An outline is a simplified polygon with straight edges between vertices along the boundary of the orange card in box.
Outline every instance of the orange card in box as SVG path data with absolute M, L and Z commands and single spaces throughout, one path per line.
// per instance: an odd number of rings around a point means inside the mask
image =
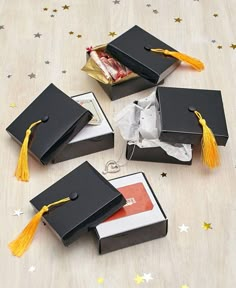
M 119 192 L 122 193 L 125 198 L 127 202 L 126 205 L 121 208 L 121 209 L 106 220 L 104 222 L 112 221 L 113 220 L 132 215 L 151 210 L 153 209 L 153 205 L 143 184 L 141 183 L 137 183 L 119 188 L 118 189 Z

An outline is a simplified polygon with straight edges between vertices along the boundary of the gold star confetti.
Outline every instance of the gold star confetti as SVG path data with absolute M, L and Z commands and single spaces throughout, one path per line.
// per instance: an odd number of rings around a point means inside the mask
M 236 49 L 236 44 L 231 44 L 230 48 L 234 49 L 232 50 Z
M 55 9 L 52 11 L 56 13 L 56 12 L 59 10 Z
M 47 11 L 49 9 L 47 8 L 43 8 L 44 11 Z
M 134 282 L 135 280 L 136 284 L 140 284 L 144 282 L 144 281 L 143 277 L 138 274 L 137 274 L 135 278 L 134 277 Z
M 211 223 L 204 222 L 204 224 L 202 226 L 203 229 L 205 230 L 214 229 L 211 227 Z
M 218 45 L 217 47 L 218 49 L 222 49 L 224 47 L 222 45 Z
M 16 107 L 16 103 L 12 102 L 13 103 L 10 103 L 9 107 L 14 108 Z
M 75 32 L 71 31 L 70 30 L 69 35 L 73 35 L 74 33 Z
M 182 285 L 181 288 L 189 288 L 189 285 L 188 287 L 185 283 L 185 285 Z
M 218 14 L 216 13 L 213 14 L 214 17 L 218 17 Z
M 175 22 L 180 23 L 182 22 L 182 19 L 178 17 L 179 18 L 174 18 Z
M 62 10 L 69 10 L 69 7 L 71 6 L 65 5 L 61 7 L 64 9 Z
M 79 34 L 75 37 L 80 38 L 83 36 L 80 34 Z
M 97 283 L 99 284 L 103 284 L 104 282 L 104 278 L 100 277 L 97 279 Z
M 113 37 L 117 35 L 116 32 L 109 32 L 108 36 L 109 36 Z

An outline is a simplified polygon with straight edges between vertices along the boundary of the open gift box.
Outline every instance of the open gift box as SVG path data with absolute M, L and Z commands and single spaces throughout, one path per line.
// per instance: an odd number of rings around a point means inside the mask
M 136 25 L 123 34 L 118 37 L 107 45 L 101 45 L 90 49 L 87 53 L 87 64 L 81 69 L 89 74 L 88 75 L 97 80 L 112 101 L 155 86 L 164 82 L 165 77 L 175 70 L 180 63 L 180 61 L 172 57 L 168 57 L 161 54 L 152 53 L 145 48 L 150 47 L 157 47 L 174 51 L 175 50 Z M 130 73 L 126 76 L 115 81 L 111 78 L 107 79 L 102 71 L 91 57 L 91 51 L 101 52 L 105 52 L 123 65 L 124 69 L 130 69 Z
M 128 160 L 136 160 L 168 163 L 183 164 L 191 164 L 192 158 L 192 147 L 201 143 L 203 131 L 198 119 L 193 111 L 199 111 L 210 127 L 215 137 L 217 144 L 225 146 L 228 139 L 228 134 L 222 99 L 221 92 L 216 90 L 189 89 L 181 88 L 158 87 L 156 91 L 149 96 L 133 103 L 124 108 L 116 117 L 116 121 L 122 136 L 128 142 L 127 147 L 126 156 Z

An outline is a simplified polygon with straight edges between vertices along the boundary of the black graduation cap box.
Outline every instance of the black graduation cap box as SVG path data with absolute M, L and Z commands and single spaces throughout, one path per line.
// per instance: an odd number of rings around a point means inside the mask
M 112 100 L 116 100 L 123 97 L 155 86 L 163 83 L 164 79 L 172 72 L 175 70 L 180 63 L 180 61 L 172 57 L 167 57 L 161 54 L 152 53 L 146 49 L 152 47 L 176 51 L 176 50 L 158 39 L 138 26 L 136 25 L 107 44 L 105 51 L 136 74 L 136 76 L 128 80 L 112 84 L 106 84 L 99 82 L 99 83 Z
M 114 251 L 123 248 L 138 244 L 166 236 L 168 229 L 168 220 L 149 183 L 144 173 L 139 172 L 136 173 L 110 180 L 110 183 L 122 193 L 126 200 L 125 206 L 123 207 L 110 217 L 96 227 L 96 231 L 99 247 L 99 253 L 102 254 Z
M 156 96 L 159 103 L 160 117 L 159 130 L 159 139 L 164 142 L 171 143 L 182 143 L 186 144 L 199 145 L 201 142 L 203 132 L 197 117 L 193 111 L 197 111 L 201 113 L 203 119 L 205 119 L 207 124 L 211 129 L 215 137 L 217 144 L 221 146 L 225 146 L 229 137 L 227 127 L 223 104 L 221 91 L 217 90 L 194 89 L 167 87 L 158 87 L 156 91 Z M 158 161 L 158 157 L 163 160 L 164 155 L 163 152 L 157 151 L 157 148 L 141 148 L 131 145 L 127 145 L 127 159 L 136 160 L 162 162 L 173 163 L 166 161 Z
M 74 158 L 98 152 L 109 149 L 114 147 L 114 132 L 103 110 L 95 96 L 92 92 L 82 94 L 78 95 L 72 97 L 73 100 L 81 105 L 91 112 L 94 116 L 92 120 L 72 139 L 66 145 L 60 152 L 56 154 L 53 160 L 53 163 L 56 163 Z
M 72 198 L 74 200 L 52 207 L 48 212 L 43 215 L 43 221 L 53 230 L 66 247 L 76 240 L 83 234 L 91 230 L 122 207 L 126 202 L 126 201 L 122 194 L 115 188 L 102 176 L 98 173 L 96 169 L 87 162 L 85 162 L 41 193 L 30 201 L 36 210 L 40 210 L 43 206 L 68 197 Z M 74 197 L 75 193 L 78 197 Z
M 59 153 L 66 145 L 92 118 L 92 114 L 73 100 L 52 84 L 50 84 L 8 127 L 7 126 L 7 131 L 18 143 L 22 143 L 24 139 L 27 130 L 32 123 L 45 118 L 47 120 L 34 127 L 30 138 L 29 149 L 29 153 L 40 162 L 45 165 L 52 161 L 57 153 Z

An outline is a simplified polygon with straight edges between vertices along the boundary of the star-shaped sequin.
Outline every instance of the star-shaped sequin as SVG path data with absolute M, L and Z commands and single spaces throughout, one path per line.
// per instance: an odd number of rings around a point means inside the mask
M 186 232 L 187 233 L 189 228 L 190 227 L 185 225 L 185 224 L 183 224 L 177 228 L 181 229 L 180 230 L 180 232 Z
M 180 23 L 182 22 L 182 20 L 179 16 L 178 18 L 174 18 L 175 22 Z
M 154 9 L 153 12 L 154 14 L 158 14 L 159 13 L 157 9 Z
M 35 266 L 32 266 L 27 270 L 32 273 L 33 272 L 35 272 L 36 268 Z
M 97 283 L 99 284 L 103 284 L 104 282 L 104 278 L 100 277 L 97 279 Z
M 113 37 L 117 35 L 116 32 L 109 32 L 108 36 L 109 36 Z
M 46 60 L 48 61 L 45 61 L 45 64 L 50 64 L 50 61 Z
M 23 214 L 25 214 L 20 210 L 22 209 L 17 209 L 19 210 L 14 210 L 14 212 L 13 216 L 19 216 Z
M 222 45 L 218 45 L 217 47 L 218 49 L 222 49 L 224 47 Z
M 214 17 L 218 17 L 218 14 L 216 13 L 213 14 Z
M 231 48 L 234 50 L 235 48 L 236 50 L 236 44 L 234 44 L 232 43 L 230 47 Z
M 14 108 L 16 107 L 16 103 L 12 102 L 13 103 L 10 103 L 9 107 Z
M 44 11 L 48 11 L 48 8 L 43 8 Z
M 146 4 L 147 7 L 151 7 L 151 4 Z
M 13 76 L 10 74 L 6 76 L 8 77 L 6 78 L 11 78 Z
M 151 273 L 144 273 L 142 277 L 144 281 L 145 280 L 147 284 L 150 280 L 153 280 L 153 276 L 152 278 Z
M 214 229 L 211 227 L 211 223 L 204 222 L 202 226 L 203 229 L 205 230 Z
M 211 40 L 212 43 L 216 43 L 216 40 L 212 39 L 214 40 Z
M 65 5 L 61 7 L 64 9 L 62 10 L 69 10 L 69 7 L 71 6 Z
M 0 30 L 4 29 L 5 28 L 4 25 L 0 25 Z
M 135 278 L 134 277 L 134 282 L 135 280 L 136 284 L 140 284 L 144 282 L 144 281 L 143 277 L 138 274 L 137 274 Z
M 39 38 L 43 35 L 39 33 L 35 33 L 37 34 L 34 34 L 35 39 L 36 38 Z
M 80 34 L 79 34 L 75 37 L 80 38 L 83 36 Z
M 167 173 L 163 172 L 161 174 L 162 177 L 167 177 Z
M 49 16 L 52 17 L 52 18 L 56 16 L 52 14 Z
M 116 0 L 112 2 L 115 4 L 120 4 L 120 0 Z
M 28 75 L 30 79 L 36 78 L 36 74 L 32 73 Z
M 62 70 L 62 73 L 65 74 L 66 74 L 67 71 L 66 70 Z
M 75 32 L 71 31 L 70 30 L 69 35 L 73 35 L 74 33 Z

